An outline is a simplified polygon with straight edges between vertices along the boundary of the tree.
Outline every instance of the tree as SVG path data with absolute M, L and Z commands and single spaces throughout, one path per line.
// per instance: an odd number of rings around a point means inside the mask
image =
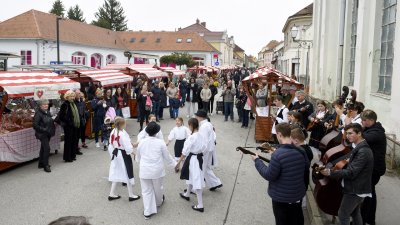
M 195 65 L 196 63 L 192 58 L 192 57 L 190 54 L 186 53 L 179 53 L 175 52 L 170 55 L 166 55 L 161 57 L 160 60 L 161 63 L 164 63 L 168 65 L 172 63 L 173 63 L 181 67 L 182 65 L 186 65 L 187 67 L 191 67 Z
M 96 14 L 95 12 L 96 21 L 92 21 L 92 24 L 101 27 L 109 29 L 116 31 L 126 31 L 127 29 L 127 22 L 126 18 L 125 13 L 120 3 L 116 0 L 105 0 L 103 6 L 99 8 L 98 12 Z
M 61 0 L 56 0 L 53 4 L 53 6 L 51 10 L 50 9 L 50 13 L 54 14 L 61 17 L 64 17 L 65 8 Z
M 83 12 L 78 5 L 73 6 L 75 7 L 70 7 L 67 13 L 69 19 L 76 20 L 76 21 L 85 22 L 85 19 L 83 17 Z

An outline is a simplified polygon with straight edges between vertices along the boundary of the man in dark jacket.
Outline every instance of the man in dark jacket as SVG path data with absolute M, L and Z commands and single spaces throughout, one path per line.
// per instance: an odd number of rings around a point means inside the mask
M 361 212 L 364 224 L 366 223 L 371 225 L 375 225 L 375 216 L 377 203 L 376 192 L 375 187 L 379 181 L 381 176 L 385 174 L 386 170 L 386 160 L 385 162 L 386 148 L 387 145 L 386 140 L 385 130 L 382 126 L 381 123 L 377 122 L 377 115 L 374 111 L 366 109 L 361 114 L 362 125 L 364 128 L 363 135 L 365 139 L 370 147 L 373 153 L 374 159 L 374 163 L 371 184 L 372 193 L 372 197 L 366 197 L 362 205 Z
M 154 85 L 151 90 L 152 95 L 153 94 L 151 98 L 152 100 L 153 107 L 152 108 L 152 114 L 156 115 L 156 121 L 159 122 L 159 110 L 161 103 L 161 91 L 159 87 L 159 83 L 157 80 L 154 84 Z
M 41 146 L 39 156 L 39 160 L 38 169 L 43 168 L 45 172 L 51 172 L 49 162 L 50 147 L 49 142 L 51 137 L 55 135 L 55 127 L 54 122 L 48 110 L 49 106 L 49 100 L 43 100 L 39 102 L 39 107 L 36 112 L 34 116 L 33 127 L 35 131 L 35 135 L 37 139 L 41 141 Z
M 272 199 L 272 203 L 276 224 L 279 225 L 304 224 L 304 218 L 301 205 L 302 205 L 302 199 L 305 195 L 306 191 L 305 179 L 305 175 L 309 176 L 309 162 L 304 150 L 298 148 L 292 144 L 290 136 L 291 134 L 291 126 L 287 123 L 281 123 L 276 126 L 277 137 L 280 144 L 279 148 L 272 154 L 269 166 L 266 166 L 258 157 L 258 155 L 251 157 L 255 162 L 255 166 L 257 170 L 263 178 L 269 181 L 268 192 L 269 195 Z
M 338 213 L 339 221 L 341 225 L 346 225 L 350 224 L 350 217 L 352 217 L 353 225 L 362 225 L 363 223 L 360 211 L 361 205 L 365 197 L 372 197 L 371 180 L 374 160 L 372 151 L 365 139 L 363 138 L 361 125 L 357 123 L 351 123 L 345 127 L 345 132 L 348 140 L 356 146 L 352 151 L 349 161 L 345 169 L 337 170 L 325 169 L 321 171 L 322 174 L 337 179 L 343 179 L 342 183 L 343 187 L 343 195 L 340 207 Z
M 300 112 L 302 115 L 302 123 L 303 127 L 307 128 L 310 121 L 309 122 L 308 118 L 313 112 L 313 105 L 307 100 L 306 99 L 306 93 L 303 91 L 299 91 L 295 93 L 298 99 L 299 100 L 295 103 L 293 105 L 290 109 L 291 110 Z

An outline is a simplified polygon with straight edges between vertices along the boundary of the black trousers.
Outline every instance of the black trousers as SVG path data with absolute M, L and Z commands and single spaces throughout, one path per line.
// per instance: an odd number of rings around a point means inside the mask
M 292 203 L 292 204 L 273 201 L 272 202 L 273 210 L 275 218 L 276 224 L 277 225 L 304 225 L 304 218 L 302 209 L 301 205 L 302 205 L 301 201 L 298 203 Z
M 208 111 L 209 113 L 213 113 L 214 103 L 214 96 L 210 98 Z
M 47 136 L 40 139 L 41 145 L 39 156 L 39 165 L 43 166 L 44 167 L 49 165 L 50 145 L 49 147 L 49 145 L 50 137 L 47 137 Z
M 150 111 L 143 110 L 145 111 L 141 111 L 140 116 L 140 130 L 144 129 L 143 128 L 143 123 L 145 120 L 147 125 L 149 121 L 148 119 L 150 118 L 148 118 L 150 114 Z
M 81 128 L 80 126 L 79 131 L 80 137 L 82 144 L 85 143 L 86 138 L 85 133 L 86 128 L 86 124 L 82 125 L 81 123 Z M 79 144 L 79 139 L 78 142 Z
M 70 126 L 65 126 L 64 129 L 64 147 L 63 160 L 68 161 L 70 161 L 76 158 L 76 153 L 78 150 L 79 132 L 79 128 L 77 128 Z
M 363 221 L 364 225 L 366 223 L 373 225 L 375 225 L 375 217 L 377 204 L 376 189 L 375 187 L 379 181 L 381 176 L 373 172 L 372 177 L 372 198 L 368 197 L 365 197 L 361 207 L 361 214 Z

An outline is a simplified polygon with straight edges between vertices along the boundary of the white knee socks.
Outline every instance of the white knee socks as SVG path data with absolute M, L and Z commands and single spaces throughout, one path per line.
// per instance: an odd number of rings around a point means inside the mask
M 116 188 L 117 184 L 117 182 L 112 182 L 111 189 L 109 196 L 113 197 L 117 197 L 117 195 L 115 193 Z
M 187 189 L 185 193 L 184 192 L 184 196 L 189 197 L 190 195 L 191 190 L 192 192 L 193 185 L 188 184 L 187 187 Z
M 203 205 L 202 190 L 203 189 L 198 189 L 194 192 L 196 192 L 198 203 L 197 208 L 201 208 L 205 207 Z

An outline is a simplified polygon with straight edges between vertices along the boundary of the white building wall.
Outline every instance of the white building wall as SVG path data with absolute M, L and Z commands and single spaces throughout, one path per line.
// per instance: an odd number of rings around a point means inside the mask
M 186 52 L 194 57 L 200 57 L 205 58 L 205 66 L 210 66 L 215 64 L 216 59 L 213 59 L 213 53 L 211 52 L 200 52 L 192 51 L 194 52 L 188 51 L 190 52 L 184 51 L 185 52 Z M 133 51 L 136 53 L 140 53 L 152 55 L 156 55 L 160 57 L 160 58 L 165 55 L 169 55 L 178 51 Z M 160 64 L 159 60 L 157 60 L 157 64 L 159 65 Z M 155 61 L 151 61 L 151 63 L 155 63 Z M 132 62 L 132 59 L 131 60 Z M 182 68 L 183 70 L 183 67 Z
M 21 50 L 32 50 L 32 65 L 44 65 L 49 64 L 53 61 L 57 61 L 57 46 L 55 41 L 35 40 L 20 40 L 16 39 L 12 40 L 4 39 L 0 39 L 0 49 L 4 51 L 20 54 Z M 79 51 L 85 53 L 87 57 L 86 58 L 85 65 L 90 66 L 91 61 L 90 59 L 92 54 L 98 53 L 98 54 L 102 55 L 102 66 L 106 66 L 106 59 L 107 55 L 111 54 L 116 57 L 116 63 L 127 63 L 127 58 L 123 55 L 124 50 L 120 49 L 101 48 L 97 47 L 86 46 L 74 44 L 64 43 L 60 42 L 60 61 L 65 61 L 70 62 L 71 60 L 72 54 Z M 11 71 L 14 65 L 21 65 L 21 59 L 8 59 L 8 67 Z
M 387 134 L 395 134 L 398 138 L 400 135 L 400 121 L 397 115 L 400 110 L 400 106 L 399 102 L 400 96 L 400 28 L 399 1 L 397 5 L 396 26 L 394 46 L 394 54 L 391 95 L 386 95 L 377 93 L 378 85 L 379 81 L 378 76 L 380 67 L 382 14 L 383 0 L 359 0 L 357 31 L 357 40 L 355 62 L 355 70 L 354 85 L 348 87 L 357 91 L 358 95 L 357 100 L 363 102 L 367 109 L 373 109 L 378 115 L 378 119 L 384 126 Z M 340 17 L 339 19 L 340 4 L 332 1 L 318 0 L 314 0 L 314 22 L 315 27 L 314 40 L 314 63 L 312 69 L 314 74 L 318 74 L 318 76 L 313 76 L 313 87 L 311 93 L 313 97 L 320 98 L 331 101 L 336 99 L 336 90 L 338 86 L 347 85 L 349 78 L 350 56 L 350 45 L 352 5 L 353 0 L 348 0 L 346 6 L 345 36 L 343 65 L 338 64 L 339 25 Z M 337 83 L 338 69 L 342 71 L 342 84 Z

